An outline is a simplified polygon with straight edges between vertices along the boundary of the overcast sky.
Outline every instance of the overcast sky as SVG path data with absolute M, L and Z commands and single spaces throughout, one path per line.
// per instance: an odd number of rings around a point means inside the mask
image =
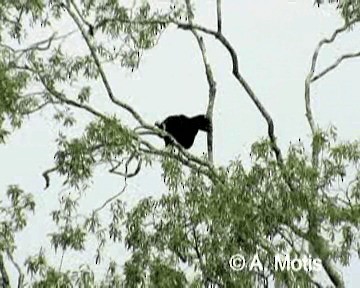
M 310 67 L 311 56 L 320 39 L 330 36 L 343 22 L 333 5 L 324 5 L 320 8 L 313 7 L 312 0 L 287 1 L 283 0 L 246 0 L 238 1 L 228 0 L 223 2 L 223 31 L 238 53 L 241 72 L 274 119 L 276 132 L 280 146 L 285 149 L 291 141 L 297 141 L 299 137 L 308 143 L 310 132 L 305 116 L 304 93 L 304 81 Z M 163 35 L 158 46 L 144 54 L 139 70 L 133 73 L 116 66 L 107 67 L 108 76 L 116 95 L 137 109 L 149 123 L 164 119 L 167 115 L 182 113 L 192 115 L 206 112 L 208 89 L 200 52 L 192 34 L 175 28 L 169 28 Z M 37 213 L 31 219 L 28 227 L 18 237 L 18 259 L 24 259 L 25 255 L 37 253 L 41 246 L 50 247 L 46 235 L 54 228 L 49 212 L 58 207 L 58 194 L 61 189 L 61 180 L 54 178 L 49 189 L 43 192 L 44 181 L 40 174 L 52 165 L 56 146 L 54 142 L 60 129 L 51 121 L 51 115 L 45 111 L 25 122 L 22 129 L 13 133 L 6 146 L 0 146 L 0 191 L 4 191 L 8 185 L 17 183 L 26 191 L 34 193 L 37 203 Z M 216 164 L 223 165 L 238 156 L 246 162 L 250 145 L 261 137 L 266 136 L 266 124 L 245 92 L 231 75 L 232 68 L 228 52 L 211 37 L 205 37 L 208 58 L 212 66 L 217 84 L 217 93 L 214 112 L 214 157 Z M 360 117 L 359 78 L 360 60 L 352 59 L 343 63 L 335 70 L 312 86 L 311 93 L 315 119 L 324 129 L 333 123 L 337 128 L 341 139 L 359 139 Z M 122 197 L 131 206 L 143 197 L 152 195 L 156 197 L 166 191 L 161 180 L 159 166 L 143 169 L 138 177 L 130 182 L 130 187 Z M 101 205 L 103 201 L 121 189 L 123 184 L 122 179 L 110 176 L 104 171 L 97 171 L 93 187 L 86 192 L 81 208 L 86 213 Z M 317 71 L 331 64 L 342 53 L 360 51 L 360 36 L 358 26 L 352 32 L 346 33 L 330 46 L 326 46 L 320 54 Z M 197 1 L 196 22 L 215 27 L 215 0 Z M 119 109 L 114 110 L 106 97 L 102 86 L 93 85 L 96 92 L 94 103 L 101 109 L 115 112 L 126 122 L 131 118 Z M 358 287 L 360 266 L 360 260 L 352 260 L 351 267 L 343 270 L 346 287 Z M 191 152 L 200 156 L 206 149 L 206 136 L 202 132 L 197 138 Z M 68 49 L 73 52 L 86 51 L 79 35 L 74 35 L 68 43 Z M 66 254 L 65 259 L 66 266 L 77 265 L 87 259 L 93 264 L 94 254 L 84 255 L 82 259 Z M 124 250 L 117 247 L 106 252 L 121 264 L 124 260 Z M 65 25 L 56 28 L 63 33 L 70 31 L 73 24 L 68 20 Z M 79 117 L 84 124 L 89 118 L 83 113 Z M 163 145 L 162 140 L 155 140 L 156 145 Z M 58 264 L 59 254 L 52 258 Z M 37 33 L 33 40 L 40 40 Z M 72 129 L 73 134 L 80 132 Z

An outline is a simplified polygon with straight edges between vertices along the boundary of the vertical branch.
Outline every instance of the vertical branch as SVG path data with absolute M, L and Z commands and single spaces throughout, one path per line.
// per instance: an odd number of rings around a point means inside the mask
M 209 275 L 208 274 L 206 270 L 206 264 L 204 263 L 202 254 L 200 250 L 200 240 L 197 235 L 196 232 L 196 227 L 192 225 L 191 230 L 194 242 L 194 247 L 193 247 L 195 251 L 197 259 L 198 259 L 200 268 L 202 273 L 204 287 L 217 287 L 222 288 L 223 286 L 220 282 L 215 279 L 214 279 Z
M 209 100 L 206 115 L 209 120 L 213 123 L 213 112 L 215 100 L 216 92 L 216 84 L 211 67 L 207 59 L 205 46 L 203 38 L 197 33 L 195 29 L 190 29 L 197 41 L 201 52 L 203 61 L 205 68 L 206 75 L 209 88 Z M 209 162 L 213 163 L 213 124 L 211 129 L 207 136 L 207 142 L 208 158 Z M 193 24 L 193 20 L 194 16 L 193 12 L 191 8 L 190 0 L 185 0 L 186 4 L 188 17 L 188 21 L 191 27 Z M 221 19 L 220 22 L 221 24 Z
M 310 86 L 315 72 L 316 64 L 320 50 L 324 44 L 329 44 L 333 42 L 339 34 L 345 31 L 352 25 L 357 21 L 352 21 L 347 24 L 345 24 L 341 27 L 335 30 L 330 38 L 325 38 L 320 41 L 317 46 L 313 54 L 311 64 L 310 70 L 306 78 L 305 83 L 305 102 L 306 116 L 313 136 L 315 135 L 316 131 L 316 127 L 311 108 L 310 99 Z
M 316 131 L 316 126 L 312 112 L 311 105 L 311 101 L 310 88 L 311 83 L 319 79 L 324 76 L 329 72 L 334 69 L 345 59 L 356 57 L 360 57 L 360 52 L 346 54 L 337 59 L 336 62 L 318 74 L 314 76 L 316 65 L 317 60 L 320 50 L 324 44 L 329 44 L 335 41 L 336 37 L 341 33 L 345 31 L 358 20 L 354 20 L 350 22 L 335 30 L 330 38 L 325 38 L 320 41 L 317 46 L 313 54 L 311 64 L 310 70 L 306 78 L 305 83 L 305 102 L 306 116 L 312 133 L 313 139 L 312 163 L 314 167 L 318 167 L 319 150 L 314 142 L 314 138 Z
M 310 70 L 305 81 L 305 103 L 306 117 L 312 133 L 312 165 L 314 169 L 319 169 L 319 160 L 320 148 L 317 142 L 316 136 L 317 130 L 316 123 L 312 112 L 311 105 L 310 85 L 314 81 L 325 75 L 329 71 L 335 68 L 342 60 L 341 57 L 338 63 L 336 63 L 327 70 L 314 77 L 318 57 L 320 50 L 324 44 L 329 44 L 333 42 L 339 34 L 347 30 L 349 26 L 355 23 L 357 21 L 353 21 L 335 30 L 330 38 L 323 38 L 318 44 L 314 52 L 312 57 Z M 322 251 L 319 247 L 326 245 L 326 241 L 321 237 L 319 237 L 320 231 L 320 221 L 316 212 L 314 211 L 315 207 L 309 207 L 308 210 L 309 214 L 308 219 L 309 250 L 316 254 L 321 259 L 323 267 L 331 281 L 336 287 L 344 287 L 344 284 L 340 274 L 336 270 L 336 269 L 332 264 L 327 254 Z M 315 183 L 313 193 L 317 193 L 317 184 Z M 356 53 L 353 57 L 357 57 Z
M 0 254 L 0 282 L 0 287 L 3 288 L 10 288 L 10 283 L 9 278 L 4 262 L 3 254 L 1 252 Z
M 8 251 L 7 254 L 8 257 L 14 266 L 18 273 L 18 283 L 17 287 L 20 288 L 22 288 L 24 285 L 24 275 L 20 267 L 20 266 L 15 260 L 12 254 Z
M 60 273 L 62 268 L 65 252 L 65 249 L 63 247 L 62 251 L 61 260 L 60 261 L 59 268 L 58 269 Z
M 217 0 L 217 32 L 220 33 L 222 32 L 222 17 L 221 4 L 221 0 Z

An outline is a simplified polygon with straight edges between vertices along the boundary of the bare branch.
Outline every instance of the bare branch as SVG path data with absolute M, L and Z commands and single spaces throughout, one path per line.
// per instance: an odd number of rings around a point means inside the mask
M 233 65 L 233 75 L 239 82 L 245 90 L 266 121 L 268 126 L 268 135 L 270 139 L 272 145 L 272 149 L 274 152 L 277 160 L 280 165 L 283 166 L 283 160 L 281 151 L 277 144 L 274 128 L 274 124 L 272 118 L 268 112 L 257 97 L 253 91 L 250 86 L 239 72 L 237 55 L 234 49 L 226 38 L 222 34 L 218 34 L 217 37 L 220 41 L 226 48 L 230 54 L 232 59 Z
M 88 33 L 90 36 L 94 36 L 95 31 L 94 30 L 94 26 L 84 18 L 81 12 L 75 3 L 74 2 L 72 3 L 77 14 L 80 19 L 84 24 L 88 26 Z
M 360 52 L 355 52 L 357 53 L 353 53 L 345 54 L 340 57 L 331 65 L 316 75 L 311 78 L 311 82 L 314 82 L 319 79 L 325 75 L 329 72 L 336 68 L 342 61 L 346 59 L 358 57 L 360 56 Z
M 230 54 L 232 61 L 232 65 L 233 67 L 232 72 L 234 76 L 245 90 L 266 121 L 268 126 L 268 135 L 270 139 L 272 145 L 272 149 L 280 166 L 283 166 L 283 159 L 281 151 L 277 144 L 276 138 L 274 130 L 274 124 L 272 118 L 268 112 L 257 97 L 254 92 L 239 71 L 239 66 L 237 54 L 235 50 L 227 39 L 223 34 L 208 28 L 199 25 L 193 24 L 188 24 L 180 22 L 173 20 L 170 21 L 175 24 L 180 28 L 186 30 L 191 30 L 193 29 L 198 30 L 206 34 L 214 36 L 218 40 L 220 41 Z
M 45 186 L 44 190 L 46 190 L 50 185 L 50 179 L 49 174 L 56 171 L 58 168 L 56 165 L 55 167 L 48 169 L 42 173 L 43 178 L 44 176 L 45 182 Z
M 338 288 L 344 288 L 345 286 L 340 274 L 339 274 L 333 266 L 328 258 L 324 259 L 321 259 L 321 262 L 323 267 L 330 279 L 334 286 Z
M 60 261 L 59 268 L 58 269 L 60 273 L 62 268 L 62 267 L 65 254 L 66 250 L 66 249 L 63 248 L 62 251 L 61 260 Z
M 333 42 L 339 34 L 345 31 L 358 20 L 355 20 L 348 23 L 346 23 L 341 27 L 335 30 L 330 38 L 323 38 L 318 44 L 313 54 L 310 70 L 305 81 L 305 103 L 306 115 L 313 137 L 315 136 L 317 129 L 312 112 L 310 101 L 310 87 L 311 83 L 319 79 L 329 72 L 337 67 L 343 59 L 360 56 L 358 53 L 352 54 L 346 54 L 341 57 L 333 64 L 317 75 L 313 76 L 315 72 L 316 64 L 320 50 L 324 44 L 329 44 Z M 314 251 L 321 260 L 324 269 L 335 287 L 344 287 L 344 284 L 340 274 L 336 270 L 333 266 L 328 256 L 329 255 L 323 255 L 318 247 L 325 245 L 326 241 L 319 237 L 319 220 L 314 216 L 312 216 L 313 212 L 309 211 L 308 221 L 309 231 L 308 233 L 313 235 L 307 239 Z M 312 157 L 312 164 L 314 168 L 318 168 L 319 158 L 319 149 L 315 144 L 313 138 Z M 318 191 L 316 187 L 314 191 Z
M 205 68 L 209 90 L 209 98 L 207 110 L 206 115 L 209 120 L 213 123 L 213 112 L 215 100 L 216 92 L 216 83 L 214 79 L 212 70 L 210 65 L 207 59 L 205 45 L 202 37 L 199 36 L 195 29 L 191 29 L 192 34 L 193 34 L 197 41 L 201 52 L 203 61 Z M 211 128 L 207 135 L 207 142 L 208 158 L 211 163 L 213 163 L 213 125 L 211 125 Z M 193 21 L 193 12 L 191 9 L 190 0 L 185 0 L 186 2 L 188 18 L 188 22 L 192 25 Z
M 217 0 L 217 31 L 218 33 L 222 33 L 222 19 L 221 4 L 221 0 Z
M 43 40 L 41 40 L 30 45 L 29 47 L 21 49 L 16 49 L 12 47 L 5 44 L 0 43 L 0 47 L 6 48 L 6 49 L 10 50 L 15 53 L 24 53 L 33 50 L 38 50 L 43 51 L 48 50 L 51 45 L 52 41 L 54 40 L 57 33 L 55 32 L 49 37 Z M 40 46 L 44 44 L 46 44 L 46 46 L 42 47 Z
M 169 23 L 172 23 L 176 25 L 180 28 L 184 30 L 193 30 L 191 29 L 197 30 L 206 34 L 211 35 L 217 38 L 217 37 L 219 33 L 216 31 L 205 27 L 194 23 L 191 23 L 193 24 L 181 22 L 176 19 L 171 19 L 170 18 Z
M 94 210 L 93 212 L 94 214 L 97 213 L 107 206 L 107 205 L 113 201 L 124 193 L 127 187 L 127 184 L 125 180 L 124 188 L 123 186 L 122 190 L 108 199 L 99 207 Z
M 325 38 L 320 41 L 317 46 L 313 54 L 311 64 L 310 70 L 307 77 L 306 76 L 305 85 L 305 101 L 306 115 L 312 134 L 315 135 L 316 131 L 315 122 L 312 113 L 310 102 L 310 84 L 315 80 L 312 80 L 313 76 L 315 72 L 316 64 L 317 60 L 320 50 L 324 44 L 329 44 L 333 42 L 339 34 L 347 30 L 350 26 L 356 22 L 356 20 L 352 21 L 347 24 L 346 23 L 341 27 L 335 30 L 330 38 Z

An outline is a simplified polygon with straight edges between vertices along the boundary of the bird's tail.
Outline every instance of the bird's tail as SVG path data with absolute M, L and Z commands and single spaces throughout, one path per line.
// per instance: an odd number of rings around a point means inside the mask
M 204 115 L 198 115 L 191 118 L 193 119 L 191 120 L 195 121 L 198 128 L 198 129 L 206 132 L 210 132 L 212 128 L 211 121 Z

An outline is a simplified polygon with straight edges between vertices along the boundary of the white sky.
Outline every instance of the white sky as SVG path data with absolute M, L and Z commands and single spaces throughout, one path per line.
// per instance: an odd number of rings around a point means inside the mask
M 342 20 L 332 5 L 324 5 L 319 9 L 312 6 L 313 1 L 257 0 L 229 1 L 223 1 L 223 31 L 238 53 L 241 72 L 274 119 L 276 132 L 280 146 L 285 149 L 290 141 L 308 137 L 310 133 L 305 117 L 304 98 L 304 81 L 310 67 L 310 60 L 315 47 L 321 38 L 330 36 L 332 32 L 342 24 Z M 208 88 L 200 53 L 196 42 L 191 33 L 170 27 L 163 36 L 158 46 L 144 55 L 139 71 L 132 73 L 123 70 L 118 66 L 107 69 L 111 84 L 118 97 L 135 107 L 150 124 L 171 114 L 181 113 L 192 115 L 205 112 L 208 94 Z M 21 130 L 15 132 L 5 146 L 0 146 L 0 168 L 1 174 L 0 191 L 4 191 L 8 185 L 17 183 L 26 191 L 34 193 L 37 203 L 37 211 L 24 232 L 18 236 L 18 259 L 39 251 L 40 246 L 49 247 L 47 235 L 54 228 L 49 212 L 58 207 L 58 193 L 61 188 L 61 180 L 52 178 L 51 188 L 43 192 L 44 181 L 40 174 L 51 166 L 56 148 L 54 140 L 59 130 L 46 112 L 42 112 L 24 124 Z M 246 162 L 250 144 L 266 135 L 267 128 L 260 114 L 242 88 L 231 75 L 231 62 L 226 50 L 211 38 L 205 37 L 209 60 L 212 66 L 218 89 L 214 113 L 214 125 L 215 163 L 224 164 L 239 155 Z M 357 58 L 345 62 L 323 79 L 312 85 L 311 95 L 315 118 L 323 128 L 333 124 L 337 127 L 341 139 L 354 139 L 359 137 L 360 118 L 359 113 L 360 101 L 358 97 L 360 62 Z M 132 205 L 142 197 L 161 194 L 165 191 L 157 164 L 153 168 L 143 169 L 138 178 L 132 181 L 128 191 L 121 197 Z M 94 178 L 94 185 L 83 200 L 81 209 L 85 212 L 102 205 L 103 201 L 120 190 L 123 184 L 122 180 L 99 171 Z M 330 46 L 326 46 L 320 54 L 317 71 L 331 64 L 341 53 L 360 51 L 360 36 L 358 26 L 350 33 L 346 33 Z M 197 22 L 215 27 L 215 0 L 197 1 Z M 117 112 L 126 122 L 130 117 L 119 109 L 114 110 L 106 97 L 102 86 L 97 86 L 94 102 L 99 108 Z M 346 287 L 358 287 L 360 260 L 353 260 L 350 267 L 343 270 Z M 79 256 L 65 254 L 66 266 L 77 265 L 87 258 L 92 265 L 95 251 L 91 250 L 91 254 Z M 200 155 L 206 148 L 206 137 L 202 132 L 197 138 L 191 152 Z M 121 247 L 108 250 L 108 254 L 121 264 L 124 260 L 124 251 Z M 69 50 L 83 49 L 84 43 L 75 37 L 69 44 Z M 70 26 L 59 26 L 61 34 L 71 30 Z M 60 256 L 56 255 L 53 259 L 57 264 Z M 156 140 L 157 145 L 163 145 L 162 140 Z M 89 119 L 81 114 L 83 122 Z

